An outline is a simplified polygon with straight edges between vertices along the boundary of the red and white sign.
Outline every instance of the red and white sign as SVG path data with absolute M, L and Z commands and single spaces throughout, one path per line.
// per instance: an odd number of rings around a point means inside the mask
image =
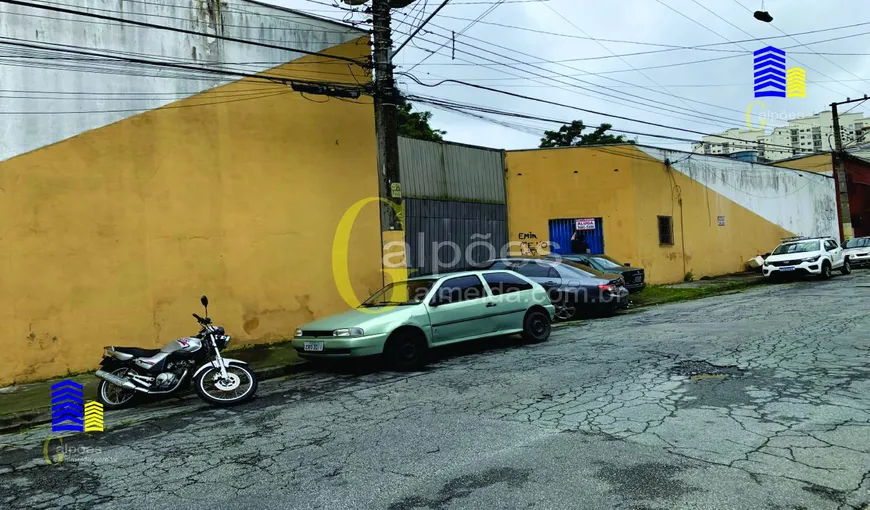
M 595 230 L 595 218 L 581 218 L 575 220 L 576 224 L 576 230 Z

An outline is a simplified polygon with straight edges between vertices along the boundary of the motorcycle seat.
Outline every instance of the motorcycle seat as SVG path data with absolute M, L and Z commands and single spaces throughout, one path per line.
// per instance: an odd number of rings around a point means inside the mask
M 118 352 L 128 354 L 138 358 L 147 358 L 152 357 L 159 353 L 161 349 L 145 349 L 134 347 L 113 347 L 114 350 Z

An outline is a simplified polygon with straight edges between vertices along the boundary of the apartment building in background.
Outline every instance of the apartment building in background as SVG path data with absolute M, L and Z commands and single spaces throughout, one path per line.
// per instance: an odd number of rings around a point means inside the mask
M 702 154 L 732 156 L 738 153 L 755 152 L 759 161 L 777 161 L 816 152 L 825 152 L 833 150 L 834 144 L 832 111 L 824 111 L 815 115 L 790 120 L 787 125 L 776 127 L 769 134 L 763 130 L 731 129 L 717 135 L 705 136 L 702 143 L 695 144 L 693 152 Z M 840 115 L 841 133 L 844 146 L 850 148 L 870 141 L 870 119 L 865 119 L 862 112 Z

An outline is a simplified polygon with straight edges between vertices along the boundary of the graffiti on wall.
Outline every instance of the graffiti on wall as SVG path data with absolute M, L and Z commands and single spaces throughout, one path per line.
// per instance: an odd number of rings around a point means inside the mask
M 519 233 L 518 238 L 520 242 L 520 256 L 536 256 L 547 253 L 549 246 L 548 240 L 539 241 L 535 233 L 531 232 Z

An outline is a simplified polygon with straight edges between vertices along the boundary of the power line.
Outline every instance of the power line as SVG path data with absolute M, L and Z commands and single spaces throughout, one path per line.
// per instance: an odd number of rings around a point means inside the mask
M 408 37 L 393 53 L 394 56 L 400 52 L 419 32 L 434 16 L 438 14 L 438 12 L 446 6 L 450 0 L 445 0 L 418 26 L 414 30 Z M 422 8 L 425 10 L 425 7 Z
M 594 73 L 586 72 L 574 75 L 566 75 L 570 77 L 593 75 L 598 76 L 621 73 L 647 70 L 668 68 L 705 63 L 737 58 L 746 55 L 746 51 L 738 54 L 690 61 L 634 68 L 632 69 L 622 69 L 607 71 L 599 71 Z M 473 65 L 485 67 L 510 66 L 502 61 L 490 64 L 474 63 L 465 64 L 447 63 L 434 63 L 425 65 L 438 66 L 450 66 Z M 573 59 L 554 60 L 550 61 L 546 60 L 540 60 L 528 62 L 521 62 L 524 64 L 557 63 L 574 62 L 584 60 L 585 58 L 571 58 Z M 818 41 L 816 41 L 806 44 L 817 44 L 830 41 L 863 36 L 870 35 L 870 31 L 865 33 L 856 34 Z M 509 80 L 502 78 L 481 78 L 474 81 Z M 784 47 L 784 49 L 789 49 L 797 46 Z M 841 80 L 832 80 L 832 82 L 838 83 Z M 444 36 L 434 33 L 440 37 Z M 472 37 L 466 35 L 467 39 Z
M 603 92 L 542 75 L 534 72 L 512 66 L 507 66 L 511 69 L 530 74 L 534 76 L 550 80 L 560 84 L 568 86 L 572 88 L 556 87 L 562 90 L 581 95 L 585 95 L 574 89 L 584 90 L 590 93 L 608 97 L 619 101 L 631 103 L 643 106 L 648 106 L 658 108 L 657 110 L 651 112 L 663 116 L 678 118 L 662 112 L 671 112 L 685 116 L 689 116 L 683 110 L 675 110 L 630 99 Z M 735 121 L 735 120 L 710 114 L 711 119 L 717 117 L 725 119 L 729 123 L 728 125 L 714 124 L 690 117 L 686 118 L 679 117 L 679 120 L 687 120 L 704 124 L 716 126 L 718 128 L 729 128 Z M 486 57 L 460 49 L 456 51 L 492 62 L 496 62 Z M 649 102 L 656 103 L 667 106 L 674 106 L 667 103 L 646 98 L 642 96 L 635 96 Z M 501 69 L 495 69 L 496 71 L 512 76 L 519 77 L 518 75 L 509 72 Z M 519 78 L 528 79 L 539 83 L 543 83 L 531 77 L 521 77 Z M 487 50 L 482 50 L 500 56 L 505 56 L 498 53 Z M 629 94 L 619 91 L 614 91 L 621 94 L 633 96 L 633 94 Z M 590 85 L 601 88 L 607 88 L 596 84 Z M 465 43 L 466 45 L 475 48 L 479 47 Z M 428 42 L 432 42 L 425 39 L 420 39 Z M 639 108 L 645 111 L 650 111 L 643 108 Z M 562 75 L 569 78 L 571 76 Z M 513 57 L 505 57 L 511 59 Z M 634 105 L 633 108 L 638 108 Z M 595 96 L 589 96 L 594 97 L 599 98 Z
M 674 45 L 670 44 L 627 40 L 597 38 L 598 41 L 612 43 L 633 44 L 647 46 L 655 46 L 667 48 L 661 51 L 694 50 L 702 50 L 713 47 L 741 43 L 761 41 L 757 38 L 747 39 L 728 42 L 712 43 L 693 46 Z M 494 22 L 480 21 L 477 23 L 493 26 L 512 29 L 545 35 L 576 39 L 589 40 L 597 39 L 592 37 L 581 36 L 574 34 L 566 34 Z M 768 40 L 801 35 L 805 35 L 870 25 L 870 22 L 862 22 L 862 23 L 819 29 L 780 36 L 775 36 L 767 38 Z M 467 18 L 445 15 L 440 17 L 450 19 L 468 21 Z
M 495 10 L 500 5 L 507 0 L 497 0 L 492 6 L 478 16 L 458 32 L 460 35 L 465 33 L 469 29 L 482 20 L 486 16 Z M 419 62 L 410 68 L 409 67 L 409 72 L 430 58 L 435 53 L 441 50 L 447 43 L 451 39 L 448 39 L 436 50 L 425 57 Z
M 37 4 L 20 0 L 0 0 L 0 3 L 4 3 L 80 16 L 88 17 L 160 30 L 170 31 L 203 37 L 211 38 L 244 44 L 252 45 L 309 55 L 324 57 L 349 62 L 355 65 L 364 66 L 360 62 L 354 59 L 338 55 L 330 55 L 319 52 L 264 43 L 215 34 L 205 33 L 175 27 L 163 26 L 152 23 L 93 13 L 53 6 Z
M 296 83 L 303 84 L 329 86 L 357 90 L 361 87 L 352 87 L 344 83 L 318 81 L 298 79 L 289 77 L 273 76 L 262 74 L 253 74 L 234 71 L 192 66 L 175 62 L 158 61 L 134 57 L 106 54 L 69 48 L 77 48 L 67 45 L 54 45 L 62 48 L 59 49 L 31 43 L 20 39 L 6 38 L 0 40 L 0 45 L 5 45 L 39 50 L 63 52 L 71 54 L 94 57 L 103 57 L 109 59 L 137 64 L 171 68 L 197 72 L 261 80 L 275 83 L 290 84 Z
M 226 67 L 222 68 L 178 65 L 188 63 L 184 59 L 156 60 L 142 57 L 153 57 L 153 55 L 130 52 L 101 53 L 87 52 L 88 48 L 57 44 L 45 46 L 30 45 L 12 42 L 6 45 L 19 50 L 20 54 L 12 54 L 11 58 L 1 59 L 5 65 L 43 69 L 53 69 L 65 71 L 140 76 L 151 76 L 159 78 L 190 79 L 201 81 L 207 76 L 220 74 L 232 76 L 236 79 L 242 77 L 283 83 L 294 80 L 301 83 L 308 80 L 299 75 L 289 76 L 261 73 L 251 74 Z M 171 76 L 161 73 L 162 67 L 171 67 L 173 71 Z M 157 74 L 142 72 L 151 68 L 156 68 Z M 26 42 L 25 40 L 6 38 L 10 41 L 19 41 Z M 137 69 L 126 64 L 139 64 Z M 84 57 L 73 55 L 86 55 Z M 58 54 L 62 56 L 52 56 Z
M 498 89 L 454 79 L 446 79 L 434 84 L 428 84 L 423 82 L 411 74 L 405 73 L 398 73 L 409 77 L 420 85 L 432 88 L 437 87 L 444 83 L 450 82 L 462 84 L 475 89 L 484 90 L 508 96 L 561 107 L 601 116 L 613 118 L 666 129 L 673 130 L 706 136 L 715 136 L 721 139 L 739 141 L 746 144 L 746 140 L 720 135 L 715 135 L 695 130 L 627 117 L 593 110 L 549 100 Z M 782 146 L 775 144 L 765 144 L 765 147 L 777 147 L 786 148 L 791 151 L 795 148 L 788 146 Z M 812 152 L 799 151 L 803 153 L 810 153 Z
M 580 79 L 573 75 L 568 75 L 561 73 L 556 73 L 556 76 L 562 77 L 627 96 L 636 98 L 653 103 L 674 108 L 681 108 L 676 105 L 639 95 L 612 89 L 606 86 Z M 551 80 L 566 85 L 620 100 L 636 103 L 635 101 L 603 92 L 593 90 L 579 85 L 558 80 L 554 78 L 524 69 L 520 69 L 512 65 L 507 65 L 509 68 L 530 74 L 537 77 Z M 497 56 L 509 59 L 517 63 L 545 71 L 551 71 L 550 69 L 527 63 L 509 56 L 470 44 L 462 42 L 465 46 Z M 478 41 L 522 55 L 535 58 L 534 56 L 526 53 L 473 37 L 465 34 L 463 37 Z M 708 117 L 722 119 L 731 124 L 738 122 L 744 122 L 744 119 L 734 119 L 714 114 L 707 113 Z M 743 114 L 744 112 L 705 102 L 692 100 L 692 101 L 722 109 L 734 111 Z M 582 71 L 582 69 L 562 64 L 558 64 L 572 70 Z M 480 58 L 485 57 L 461 50 L 458 51 Z M 612 78 L 606 78 L 617 82 L 626 84 L 629 83 Z M 433 23 L 432 26 L 445 30 L 443 27 Z M 442 37 L 447 37 L 441 34 L 432 32 L 433 34 Z M 655 90 L 646 88 L 648 90 Z M 680 111 L 681 114 L 685 112 Z
M 564 119 L 557 119 L 545 117 L 538 115 L 533 115 L 493 108 L 479 106 L 431 97 L 416 95 L 410 95 L 407 99 L 414 101 L 435 106 L 441 106 L 453 109 L 466 109 L 486 113 L 530 120 L 536 120 L 561 125 L 569 124 L 572 122 Z M 674 137 L 672 136 L 624 130 L 616 128 L 610 128 L 608 131 L 665 139 L 682 142 L 701 143 L 693 139 Z
M 498 115 L 543 121 L 553 123 L 568 124 L 566 121 L 489 108 L 482 108 L 476 106 L 430 98 L 423 96 L 413 96 L 409 99 L 448 111 L 468 116 L 520 131 L 539 136 L 543 132 L 534 127 L 518 123 L 506 122 L 472 112 L 485 112 Z M 609 154 L 645 162 L 649 162 L 649 158 L 643 155 L 618 150 L 618 147 L 624 147 L 631 142 L 626 141 L 622 143 L 615 143 L 609 146 L 605 145 L 582 146 L 586 149 L 599 151 Z M 610 128 L 607 131 L 664 139 L 674 142 L 681 143 L 685 142 L 700 143 L 694 140 L 683 138 Z M 753 166 L 752 171 L 756 172 L 760 168 L 767 168 L 771 170 L 783 171 L 804 172 L 803 170 L 786 167 L 775 167 L 771 164 L 760 167 Z M 756 196 L 764 199 L 782 198 L 796 194 L 812 184 L 822 186 L 824 185 L 810 180 L 806 185 L 790 193 L 776 197 Z M 694 156 L 717 157 L 725 158 L 727 156 L 719 156 L 690 153 L 684 160 Z M 739 191 L 743 191 L 724 181 L 728 185 Z M 823 178 L 833 179 L 832 177 L 819 174 Z M 706 172 L 709 168 L 705 165 L 702 169 Z M 744 194 L 755 196 L 748 193 Z
M 659 84 L 658 82 L 642 71 L 638 71 L 643 76 L 652 83 L 662 89 L 665 94 L 678 99 L 691 110 L 699 115 L 703 115 L 699 111 L 691 107 L 688 103 L 685 98 L 676 95 L 670 92 Z M 586 36 L 589 37 L 587 33 L 574 23 L 550 6 L 545 4 L 547 8 Z M 594 41 L 607 51 L 615 55 L 617 55 L 600 41 Z M 637 71 L 625 58 L 619 56 L 618 58 L 624 63 L 633 69 Z M 709 103 L 703 103 L 721 109 L 735 111 L 732 109 Z M 615 80 L 612 77 L 607 79 Z M 652 89 L 646 89 L 648 90 L 655 91 Z M 700 101 L 694 101 L 700 103 Z
M 131 113 L 144 112 L 161 109 L 175 109 L 217 105 L 259 99 L 274 97 L 283 95 L 293 92 L 288 90 L 266 94 L 251 95 L 253 97 L 245 97 L 220 101 L 187 104 L 175 105 L 168 105 L 155 108 L 121 109 L 99 110 L 86 110 L 64 111 L 55 110 L 47 111 L 8 111 L 0 110 L 0 116 L 5 115 L 45 115 L 68 114 L 94 114 L 117 113 Z

